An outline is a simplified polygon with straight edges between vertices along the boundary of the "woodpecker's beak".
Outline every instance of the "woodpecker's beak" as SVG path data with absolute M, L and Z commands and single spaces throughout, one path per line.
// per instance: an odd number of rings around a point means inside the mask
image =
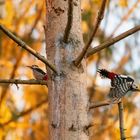
M 134 89 L 133 87 L 132 91 L 136 92 L 140 92 L 140 89 L 136 89 L 138 88 Z
M 138 86 L 134 84 L 132 86 L 132 91 L 139 92 L 140 92 L 140 90 Z

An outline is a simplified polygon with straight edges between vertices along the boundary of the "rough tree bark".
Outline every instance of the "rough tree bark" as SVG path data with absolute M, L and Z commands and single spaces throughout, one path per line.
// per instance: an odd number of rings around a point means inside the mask
M 88 99 L 86 87 L 86 64 L 84 60 L 79 68 L 77 68 L 73 65 L 73 61 L 80 52 L 83 46 L 83 41 L 81 27 L 81 15 L 80 0 L 74 0 L 73 5 L 73 21 L 68 44 L 63 43 L 63 37 L 67 22 L 68 0 L 47 0 L 47 11 L 46 34 L 46 50 L 47 58 L 55 64 L 57 71 L 62 74 L 56 75 L 52 73 L 52 72 L 48 70 L 50 77 L 48 82 L 49 92 L 49 130 L 50 136 L 49 140 L 89 140 L 89 137 L 85 131 L 85 127 L 89 125 L 88 110 Z

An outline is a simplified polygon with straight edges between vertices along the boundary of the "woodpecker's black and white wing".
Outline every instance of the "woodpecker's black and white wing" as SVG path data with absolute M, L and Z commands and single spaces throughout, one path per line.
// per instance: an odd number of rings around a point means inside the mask
M 122 93 L 119 92 L 119 88 L 111 87 L 109 92 L 108 97 L 112 102 L 117 101 L 121 100 L 120 99 L 120 94 Z
M 126 83 L 124 83 L 117 86 L 113 87 L 110 88 L 110 92 L 109 92 L 108 96 L 110 99 L 117 100 L 121 99 L 124 95 L 125 97 L 126 92 L 127 93 L 131 87 L 131 85 Z
M 43 75 L 47 74 L 41 69 L 39 68 L 35 68 L 32 70 L 37 71 Z
M 39 68 L 34 68 L 33 70 L 33 74 L 36 79 L 38 80 L 42 80 L 46 74 L 44 71 Z
M 114 101 L 114 100 L 118 100 L 122 98 L 124 95 L 125 97 L 125 95 L 131 88 L 134 82 L 134 81 L 131 77 L 119 75 L 117 76 L 111 81 L 111 84 L 112 88 L 111 86 L 110 91 L 108 95 L 109 98 Z
M 112 80 L 111 81 L 111 86 L 114 87 L 119 86 L 121 84 L 126 83 L 133 84 L 134 83 L 134 79 L 128 76 L 122 75 L 119 75 L 115 76 L 116 77 Z

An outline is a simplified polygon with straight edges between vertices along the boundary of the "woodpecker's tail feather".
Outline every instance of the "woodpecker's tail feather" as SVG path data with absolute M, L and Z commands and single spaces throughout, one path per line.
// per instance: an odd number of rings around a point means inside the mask
M 110 78 L 108 76 L 110 72 L 104 69 L 98 69 L 97 71 L 100 75 L 102 78 Z

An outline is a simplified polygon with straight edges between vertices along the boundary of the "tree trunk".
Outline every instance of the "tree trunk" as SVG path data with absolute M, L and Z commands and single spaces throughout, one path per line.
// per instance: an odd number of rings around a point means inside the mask
M 73 7 L 73 21 L 71 30 L 70 32 L 69 41 L 68 45 L 63 43 L 63 37 L 67 22 L 68 0 L 47 0 L 47 11 L 46 34 L 46 50 L 47 58 L 54 63 L 57 70 L 62 74 L 56 75 L 51 72 L 48 69 L 48 73 L 50 76 L 48 83 L 49 91 L 49 132 L 50 136 L 49 140 L 89 140 L 89 136 L 87 134 L 85 130 L 89 124 L 88 115 L 88 99 L 86 85 L 87 84 L 86 79 L 86 65 L 83 60 L 81 67 L 77 68 L 73 65 L 73 61 L 79 53 L 84 45 L 83 42 L 81 27 L 81 15 L 80 0 L 74 0 Z

